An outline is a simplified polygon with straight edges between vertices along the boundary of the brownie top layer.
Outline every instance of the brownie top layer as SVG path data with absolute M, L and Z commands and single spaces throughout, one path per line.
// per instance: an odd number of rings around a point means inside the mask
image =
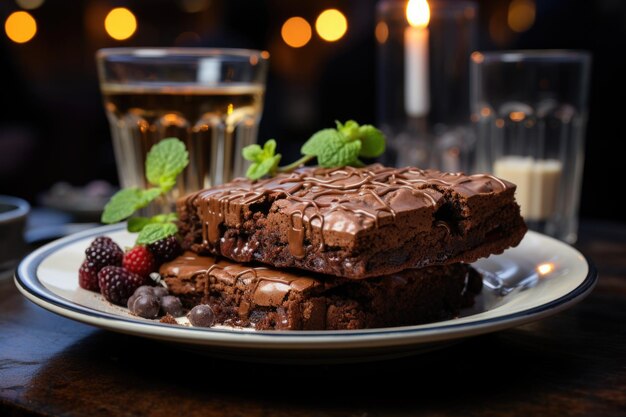
M 240 178 L 228 183 L 191 194 L 183 198 L 193 202 L 198 207 L 203 225 L 203 240 L 214 245 L 220 240 L 219 226 L 223 223 L 234 225 L 241 223 L 245 206 L 270 200 L 289 218 L 289 246 L 294 254 L 302 252 L 303 232 L 303 223 L 322 230 L 324 234 L 333 233 L 355 235 L 362 231 L 394 222 L 397 215 L 407 212 L 416 213 L 412 226 L 417 230 L 429 230 L 432 226 L 432 213 L 441 205 L 443 193 L 453 193 L 468 200 L 475 196 L 486 194 L 497 194 L 516 188 L 513 184 L 488 174 L 469 175 L 420 169 L 412 167 L 393 168 L 376 164 L 361 168 L 348 167 L 327 169 L 321 168 L 303 168 L 294 172 L 256 181 Z
M 188 280 L 197 275 L 215 278 L 227 285 L 234 285 L 238 282 L 247 286 L 253 286 L 252 295 L 252 300 L 256 305 L 265 306 L 273 306 L 280 305 L 286 294 L 292 291 L 305 292 L 326 286 L 322 280 L 293 273 L 287 271 L 255 266 L 248 266 L 209 256 L 199 256 L 193 252 L 187 251 L 182 255 L 162 265 L 159 272 L 165 277 L 175 277 L 179 280 Z

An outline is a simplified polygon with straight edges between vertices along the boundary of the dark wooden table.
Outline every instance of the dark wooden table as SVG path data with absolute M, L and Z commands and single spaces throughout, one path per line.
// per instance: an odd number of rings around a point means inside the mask
M 347 365 L 301 366 L 240 363 L 185 353 L 175 347 L 150 340 L 104 331 L 57 316 L 33 304 L 20 295 L 11 280 L 0 281 L 0 416 L 166 416 L 183 417 L 206 416 L 411 416 L 626 416 L 626 225 L 584 222 L 577 247 L 596 265 L 600 275 L 599 283 L 587 298 L 572 308 L 546 319 L 516 328 L 470 339 L 444 349 L 403 359 Z

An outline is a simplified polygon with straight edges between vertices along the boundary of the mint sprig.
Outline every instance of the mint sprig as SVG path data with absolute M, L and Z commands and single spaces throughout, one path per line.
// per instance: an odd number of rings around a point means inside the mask
M 246 146 L 242 151 L 244 159 L 252 162 L 246 173 L 247 177 L 255 180 L 260 178 L 267 174 L 274 174 L 281 158 L 281 154 L 275 154 L 276 146 L 276 142 L 273 138 L 266 142 L 262 148 L 257 144 Z
M 324 129 L 315 133 L 302 145 L 301 152 L 303 157 L 292 163 L 282 167 L 277 167 L 282 155 L 275 153 L 276 143 L 274 139 L 267 140 L 262 149 L 259 145 L 249 145 L 243 149 L 243 158 L 253 162 L 246 175 L 250 179 L 255 180 L 267 175 L 273 176 L 278 172 L 289 172 L 316 158 L 319 166 L 327 168 L 346 166 L 364 166 L 363 162 L 358 158 L 373 158 L 381 155 L 385 150 L 385 136 L 380 130 L 371 125 L 360 125 L 352 119 L 343 124 L 336 121 L 337 128 Z
M 147 154 L 145 172 L 150 187 L 145 189 L 135 188 L 129 188 L 123 189 L 114 194 L 103 210 L 101 221 L 107 224 L 115 223 L 128 219 L 127 231 L 139 233 L 137 244 L 147 244 L 176 233 L 177 229 L 175 222 L 177 218 L 176 213 L 160 214 L 150 218 L 140 217 L 131 217 L 136 211 L 147 206 L 154 200 L 167 194 L 175 185 L 177 177 L 189 163 L 188 153 L 183 142 L 176 138 L 166 138 L 153 146 Z

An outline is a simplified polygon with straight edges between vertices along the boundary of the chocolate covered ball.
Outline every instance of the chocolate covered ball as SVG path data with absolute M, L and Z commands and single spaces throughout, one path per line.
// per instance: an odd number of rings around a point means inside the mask
M 175 317 L 179 317 L 183 315 L 183 307 L 181 302 L 179 298 L 175 296 L 167 295 L 161 298 L 161 308 L 164 314 L 169 314 Z
M 204 304 L 200 304 L 192 308 L 187 315 L 187 317 L 192 325 L 198 327 L 211 327 L 215 320 L 215 315 L 212 309 L 209 305 Z
M 147 294 L 153 294 L 154 292 L 155 287 L 148 285 L 142 285 L 135 290 L 134 295 Z
M 151 319 L 158 317 L 160 309 L 160 304 L 158 298 L 152 294 L 139 294 L 130 306 L 130 311 L 134 314 L 141 317 Z
M 169 294 L 168 290 L 165 287 L 159 286 L 155 287 L 153 287 L 153 291 L 154 295 L 158 297 L 160 299 Z

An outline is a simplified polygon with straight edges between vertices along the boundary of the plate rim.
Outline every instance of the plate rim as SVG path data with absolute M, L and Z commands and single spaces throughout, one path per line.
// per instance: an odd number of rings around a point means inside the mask
M 598 279 L 598 273 L 592 261 L 574 247 L 549 236 L 528 230 L 527 234 L 553 240 L 582 258 L 587 266 L 586 276 L 579 285 L 567 293 L 550 301 L 531 308 L 498 316 L 485 318 L 470 322 L 456 323 L 446 320 L 439 326 L 430 323 L 428 328 L 421 325 L 358 330 L 280 331 L 275 330 L 246 332 L 223 329 L 211 329 L 169 325 L 154 321 L 146 321 L 121 316 L 77 304 L 50 291 L 39 280 L 37 269 L 47 257 L 66 246 L 82 239 L 125 229 L 125 222 L 112 225 L 100 226 L 69 235 L 45 244 L 22 259 L 15 271 L 14 282 L 20 292 L 33 303 L 60 316 L 108 330 L 145 337 L 196 345 L 245 348 L 284 349 L 306 349 L 370 348 L 376 347 L 425 344 L 434 342 L 454 340 L 514 327 L 555 314 L 582 300 L 594 289 Z

